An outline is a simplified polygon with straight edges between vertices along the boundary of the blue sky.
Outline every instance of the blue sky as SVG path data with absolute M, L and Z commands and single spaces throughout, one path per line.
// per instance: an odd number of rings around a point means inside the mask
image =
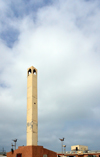
M 26 145 L 26 117 L 27 95 L 27 69 L 31 66 L 38 68 L 38 127 L 39 125 L 38 134 L 38 144 L 55 151 L 61 151 L 61 144 L 59 138 L 65 137 L 64 145 L 65 143 L 67 145 L 66 150 L 70 150 L 72 145 L 87 145 L 90 150 L 100 150 L 99 146 L 100 144 L 100 90 L 100 45 L 99 41 L 100 37 L 100 0 L 81 1 L 79 0 L 76 1 L 72 0 L 46 1 L 39 0 L 37 1 L 14 1 L 12 0 L 6 1 L 1 0 L 0 3 L 0 112 L 0 150 L 3 146 L 9 152 L 11 148 L 12 139 L 18 138 L 17 147 L 21 145 Z

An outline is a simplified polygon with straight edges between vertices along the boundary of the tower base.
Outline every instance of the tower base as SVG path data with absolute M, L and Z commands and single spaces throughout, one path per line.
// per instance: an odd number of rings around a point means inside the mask
M 57 157 L 57 153 L 52 151 L 45 148 L 42 147 L 44 146 L 19 146 L 18 149 L 17 149 L 12 152 L 12 151 L 7 153 L 7 157 Z

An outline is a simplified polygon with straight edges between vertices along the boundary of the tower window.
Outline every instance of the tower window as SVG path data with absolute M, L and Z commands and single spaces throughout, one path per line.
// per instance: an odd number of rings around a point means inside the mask
M 31 69 L 28 70 L 28 75 L 30 75 L 31 71 Z
M 34 68 L 33 73 L 35 76 L 36 74 L 36 70 Z

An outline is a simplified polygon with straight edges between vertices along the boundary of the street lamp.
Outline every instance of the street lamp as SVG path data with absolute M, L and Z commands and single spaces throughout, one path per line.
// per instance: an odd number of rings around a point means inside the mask
M 17 139 L 12 140 L 15 142 L 15 145 L 12 144 L 12 150 L 14 145 L 15 147 L 15 151 L 16 149 L 16 145 Z
M 63 145 L 64 149 L 64 154 L 66 154 L 66 145 Z
M 63 142 L 65 138 L 60 139 L 59 137 L 59 139 L 61 142 L 62 153 L 63 155 Z

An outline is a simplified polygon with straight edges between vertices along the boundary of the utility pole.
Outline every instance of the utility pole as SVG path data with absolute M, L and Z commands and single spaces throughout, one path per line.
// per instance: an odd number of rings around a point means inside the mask
M 62 141 L 61 142 L 62 154 L 63 156 L 63 142 L 65 138 L 63 138 L 58 140 Z
M 66 154 L 66 145 L 63 145 L 64 149 L 64 154 Z
M 16 139 L 12 141 L 16 142 L 15 143 L 15 145 L 12 144 L 12 147 L 15 146 L 15 151 L 16 149 L 16 145 L 17 139 Z

